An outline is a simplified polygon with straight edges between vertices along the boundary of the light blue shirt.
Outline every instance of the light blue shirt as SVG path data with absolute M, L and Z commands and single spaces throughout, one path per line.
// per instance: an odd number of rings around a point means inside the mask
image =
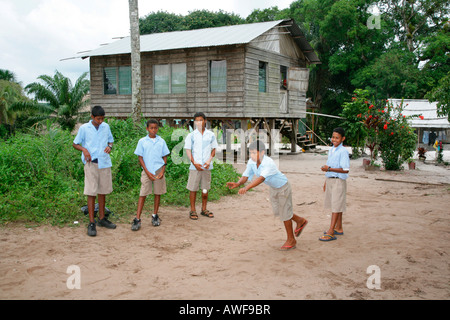
M 261 176 L 265 178 L 264 183 L 270 186 L 270 187 L 278 189 L 285 185 L 288 181 L 287 177 L 282 173 L 278 169 L 274 161 L 268 156 L 264 155 L 264 156 L 258 168 L 257 163 L 251 159 L 248 161 L 246 169 L 243 174 L 243 176 L 248 177 L 251 181 L 253 178 L 253 176 L 259 177 Z
M 150 138 L 148 134 L 147 136 L 139 140 L 135 152 L 135 154 L 142 157 L 145 165 L 148 171 L 154 175 L 155 175 L 157 170 L 161 168 L 165 163 L 162 158 L 170 154 L 170 152 L 164 139 L 157 135 L 154 139 Z
M 92 124 L 92 120 L 88 121 L 90 122 L 84 124 L 80 127 L 76 136 L 73 142 L 74 144 L 78 144 L 87 149 L 91 156 L 92 160 L 98 159 L 98 168 L 100 169 L 112 167 L 110 155 L 104 152 L 105 149 L 108 145 L 108 143 L 113 143 L 114 141 L 110 128 L 108 124 L 104 122 L 99 125 L 98 129 Z M 83 152 L 81 158 L 83 163 L 86 164 L 86 162 Z
M 346 148 L 341 144 L 337 148 L 333 146 L 329 151 L 328 155 L 328 159 L 326 165 L 332 168 L 341 168 L 347 171 L 350 169 L 350 163 L 349 154 Z M 337 177 L 344 180 L 348 179 L 348 173 L 344 174 L 342 173 L 330 172 L 326 172 L 325 176 L 328 178 L 333 177 Z
M 202 165 L 203 166 L 207 160 L 211 157 L 211 153 L 213 149 L 218 149 L 218 144 L 216 138 L 213 132 L 209 130 L 205 129 L 203 135 L 197 129 L 192 132 L 186 137 L 185 144 L 184 148 L 191 150 L 193 157 L 194 161 Z M 195 166 L 191 163 L 189 170 L 196 170 Z M 212 161 L 208 170 L 213 170 L 213 163 Z

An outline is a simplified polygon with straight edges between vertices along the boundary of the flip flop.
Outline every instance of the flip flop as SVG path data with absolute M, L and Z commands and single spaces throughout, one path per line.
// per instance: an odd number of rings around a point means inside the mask
M 318 239 L 321 241 L 330 241 L 338 239 L 334 236 L 329 234 L 324 234 L 323 236 Z
M 295 235 L 296 237 L 300 236 L 301 233 L 305 226 L 306 226 L 308 222 L 305 218 L 305 221 L 299 228 L 295 230 Z
M 344 235 L 344 232 L 339 232 L 335 230 L 334 231 L 334 235 Z M 324 231 L 324 234 L 327 234 L 327 231 Z
M 296 248 L 295 244 L 294 246 L 283 246 L 279 249 L 282 251 L 288 251 Z

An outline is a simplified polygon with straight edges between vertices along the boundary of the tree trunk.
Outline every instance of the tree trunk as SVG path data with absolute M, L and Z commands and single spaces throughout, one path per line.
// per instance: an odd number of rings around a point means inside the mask
M 136 124 L 141 122 L 141 71 L 140 38 L 139 23 L 138 4 L 138 0 L 129 0 L 130 31 L 131 37 L 131 52 L 132 86 L 132 114 L 133 120 Z

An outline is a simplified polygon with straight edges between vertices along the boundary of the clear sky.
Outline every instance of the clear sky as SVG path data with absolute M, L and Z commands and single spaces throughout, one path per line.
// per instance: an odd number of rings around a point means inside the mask
M 38 76 L 45 74 L 53 76 L 57 70 L 72 80 L 73 84 L 82 73 L 89 70 L 89 60 L 75 59 L 60 61 L 64 59 L 76 56 L 80 52 L 97 48 L 102 44 L 113 42 L 115 37 L 129 36 L 129 13 L 127 0 L 0 0 L 0 69 L 6 69 L 15 73 L 17 80 L 21 82 L 23 86 L 36 81 Z M 164 0 L 160 1 L 148 0 L 139 0 L 139 16 L 142 17 L 152 12 L 162 11 L 185 15 L 192 11 L 206 9 L 212 11 L 222 10 L 229 13 L 233 13 L 245 18 L 255 9 L 263 9 L 276 6 L 280 9 L 286 9 L 295 0 L 229 0 L 225 1 L 209 0 Z

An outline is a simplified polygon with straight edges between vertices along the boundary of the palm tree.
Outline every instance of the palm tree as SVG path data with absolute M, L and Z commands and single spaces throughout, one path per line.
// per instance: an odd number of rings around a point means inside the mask
M 26 117 L 31 120 L 38 111 L 38 106 L 25 95 L 24 95 L 22 86 L 16 82 L 0 79 L 0 127 L 7 129 L 10 135 L 14 133 L 16 126 L 16 121 L 21 117 Z
M 8 70 L 4 69 L 0 69 L 0 80 L 5 80 L 11 82 L 17 82 L 16 79 L 16 77 L 14 73 Z
M 88 101 L 85 98 L 90 89 L 90 82 L 87 78 L 88 73 L 86 72 L 81 75 L 73 87 L 71 80 L 60 73 L 57 70 L 54 76 L 42 75 L 37 78 L 44 83 L 35 82 L 26 86 L 25 89 L 29 94 L 34 94 L 35 102 L 40 101 L 48 103 L 45 108 L 40 107 L 42 111 L 46 109 L 48 114 L 51 114 L 56 116 L 57 121 L 63 129 L 73 130 L 78 119 L 80 109 L 87 105 Z

